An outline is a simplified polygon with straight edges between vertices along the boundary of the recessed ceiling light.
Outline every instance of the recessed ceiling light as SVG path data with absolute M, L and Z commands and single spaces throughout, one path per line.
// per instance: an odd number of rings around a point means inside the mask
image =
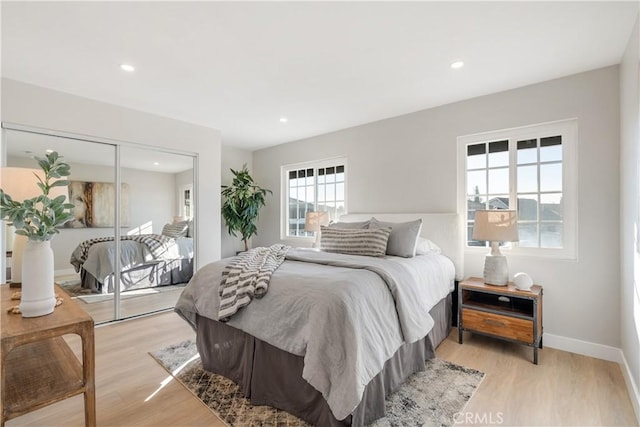
M 159 162 L 155 162 L 154 161 L 153 165 L 157 166 L 161 164 Z
M 459 69 L 463 67 L 464 66 L 464 62 L 462 61 L 456 61 L 452 63 L 450 65 L 452 69 Z
M 121 71 L 122 70 L 127 72 L 131 72 L 135 71 L 135 67 L 131 66 L 133 65 L 125 64 L 120 64 Z
M 285 117 L 282 117 L 278 120 L 282 123 L 285 123 L 289 120 Z

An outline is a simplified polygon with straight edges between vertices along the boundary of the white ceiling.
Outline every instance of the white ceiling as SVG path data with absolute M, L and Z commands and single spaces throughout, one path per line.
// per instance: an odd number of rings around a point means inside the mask
M 252 150 L 449 103 L 619 63 L 637 15 L 638 2 L 266 2 L 2 2 L 2 76 L 222 130 L 223 143 Z M 453 71 L 448 65 L 455 60 L 464 60 L 465 68 Z M 121 62 L 136 66 L 134 74 L 119 70 Z M 288 117 L 288 123 L 279 123 L 280 116 Z

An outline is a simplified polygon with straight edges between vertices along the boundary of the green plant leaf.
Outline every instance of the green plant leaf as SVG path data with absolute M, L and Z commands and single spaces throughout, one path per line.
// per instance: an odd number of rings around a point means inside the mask
M 242 169 L 238 171 L 230 169 L 234 176 L 231 185 L 225 185 L 221 186 L 221 194 L 224 200 L 221 210 L 222 215 L 226 223 L 229 234 L 235 236 L 239 233 L 246 246 L 246 240 L 257 233 L 257 228 L 255 224 L 260 208 L 264 206 L 266 202 L 265 197 L 268 193 L 273 194 L 270 190 L 261 188 L 255 184 L 245 164 Z
M 45 174 L 44 179 L 34 173 L 36 182 L 42 192 L 39 196 L 19 202 L 14 200 L 0 188 L 0 214 L 2 219 L 12 222 L 16 230 L 16 234 L 23 235 L 32 240 L 39 241 L 48 240 L 59 232 L 58 228 L 74 216 L 69 212 L 74 206 L 69 203 L 63 203 L 67 200 L 65 196 L 59 196 L 54 199 L 48 197 L 49 191 L 52 187 L 67 186 L 69 181 L 62 179 L 51 181 L 54 179 L 70 175 L 70 166 L 61 161 L 61 157 L 57 152 L 47 153 L 44 158 L 36 158 L 38 164 Z
M 52 204 L 54 205 L 58 205 L 61 207 L 59 208 L 64 208 L 64 201 L 66 200 L 66 196 L 65 195 L 61 195 L 52 200 Z

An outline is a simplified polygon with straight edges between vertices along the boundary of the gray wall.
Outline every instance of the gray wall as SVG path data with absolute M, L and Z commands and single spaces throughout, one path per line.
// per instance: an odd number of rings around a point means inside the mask
M 202 266 L 209 262 L 220 259 L 220 199 L 219 195 L 220 181 L 220 132 L 217 130 L 133 110 L 8 79 L 2 78 L 2 121 L 12 123 L 71 133 L 140 144 L 152 147 L 159 147 L 199 154 L 197 201 L 197 229 L 196 254 L 198 266 Z
M 253 244 L 263 246 L 280 240 L 280 165 L 340 156 L 348 156 L 348 207 L 350 212 L 455 212 L 457 208 L 456 140 L 458 136 L 577 117 L 579 129 L 578 160 L 579 177 L 578 261 L 509 256 L 510 272 L 528 271 L 536 282 L 544 286 L 544 324 L 546 337 L 550 334 L 616 347 L 620 347 L 619 290 L 619 185 L 618 174 L 619 152 L 619 91 L 618 66 L 613 66 L 551 81 L 455 103 L 254 152 L 253 161 L 254 177 L 263 185 L 274 190 L 274 201 L 266 207 L 259 221 L 259 235 Z M 482 275 L 484 255 L 465 255 L 465 275 Z
M 228 185 L 232 183 L 233 175 L 230 170 L 231 168 L 235 170 L 241 169 L 245 163 L 249 170 L 252 171 L 252 153 L 249 151 L 228 146 L 222 144 L 221 179 L 222 185 Z M 233 256 L 239 251 L 244 250 L 244 245 L 240 238 L 232 236 L 228 233 L 224 219 L 221 219 L 221 255 L 223 258 Z M 264 187 L 259 181 L 258 185 Z M 270 195 L 268 199 L 273 199 Z
M 631 377 L 635 383 L 635 407 L 637 416 L 640 420 L 640 258 L 640 187 L 639 182 L 640 146 L 640 81 L 640 50 L 639 15 L 620 66 L 621 139 L 620 175 L 621 211 L 621 257 L 622 269 L 620 306 L 622 349 L 629 367 Z

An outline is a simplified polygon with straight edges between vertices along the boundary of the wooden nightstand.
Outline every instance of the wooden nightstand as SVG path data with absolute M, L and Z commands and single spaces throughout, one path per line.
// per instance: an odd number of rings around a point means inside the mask
M 64 302 L 51 314 L 42 317 L 24 318 L 18 314 L 8 314 L 7 310 L 20 302 L 10 299 L 15 290 L 7 285 L 0 285 L 0 314 L 1 334 L 0 425 L 4 426 L 6 421 L 61 400 L 84 392 L 85 426 L 96 426 L 95 389 L 94 320 L 78 305 L 68 297 L 64 297 Z M 64 334 L 78 334 L 82 340 L 82 365 L 63 338 Z M 65 293 L 56 285 L 56 293 L 61 296 Z
M 532 286 L 530 291 L 517 290 L 511 281 L 507 286 L 495 286 L 485 284 L 482 278 L 472 277 L 466 279 L 459 283 L 458 292 L 458 321 L 459 343 L 463 343 L 463 330 L 522 344 L 533 347 L 533 363 L 538 364 L 538 348 L 542 348 L 542 337 L 543 333 L 542 318 L 543 288 L 537 285 Z

